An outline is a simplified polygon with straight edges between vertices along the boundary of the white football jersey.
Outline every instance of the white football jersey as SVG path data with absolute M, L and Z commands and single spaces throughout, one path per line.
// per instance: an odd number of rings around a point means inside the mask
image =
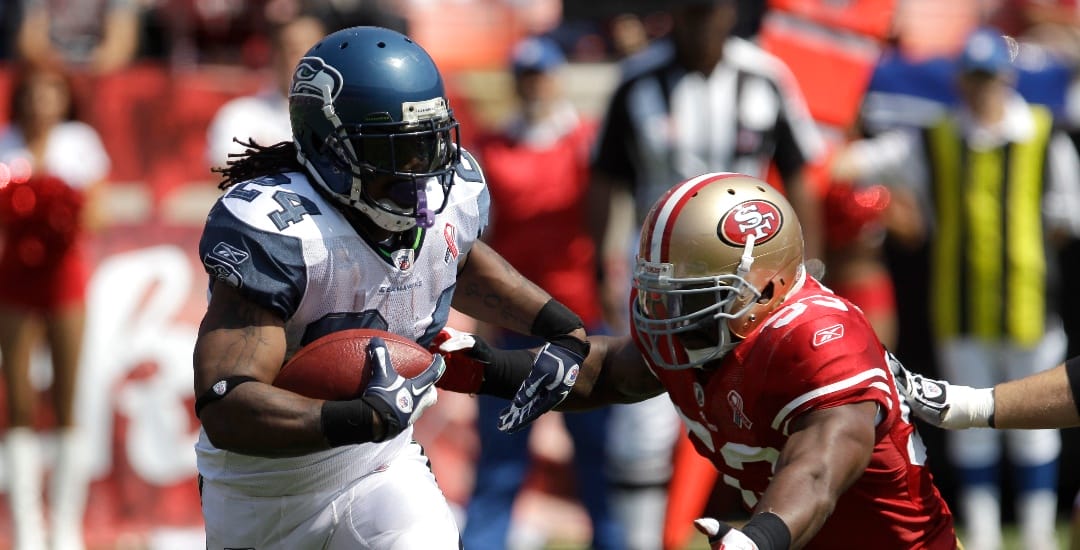
M 209 213 L 198 251 L 207 271 L 218 282 L 235 286 L 246 299 L 281 314 L 286 321 L 287 358 L 311 341 L 335 331 L 356 328 L 375 328 L 406 336 L 426 346 L 447 323 L 459 265 L 487 224 L 489 197 L 482 173 L 471 156 L 463 151 L 445 209 L 436 216 L 433 227 L 418 232 L 416 239 L 393 251 L 366 239 L 349 224 L 338 205 L 315 190 L 303 172 L 258 178 L 234 185 L 220 198 Z M 199 471 L 203 478 L 270 495 L 301 482 L 306 486 L 339 483 L 380 469 L 412 439 L 411 427 L 387 442 L 350 445 L 299 457 L 269 460 L 216 449 L 202 432 L 196 447 Z M 429 203 L 441 204 L 442 192 L 434 180 L 428 185 Z

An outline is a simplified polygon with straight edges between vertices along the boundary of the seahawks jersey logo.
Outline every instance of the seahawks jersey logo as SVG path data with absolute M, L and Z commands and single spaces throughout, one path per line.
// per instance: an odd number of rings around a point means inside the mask
M 335 68 L 326 64 L 322 58 L 316 57 L 304 57 L 299 62 L 293 77 L 290 98 L 298 96 L 310 97 L 316 99 L 325 104 L 333 102 L 339 94 L 343 87 L 343 79 L 340 72 Z

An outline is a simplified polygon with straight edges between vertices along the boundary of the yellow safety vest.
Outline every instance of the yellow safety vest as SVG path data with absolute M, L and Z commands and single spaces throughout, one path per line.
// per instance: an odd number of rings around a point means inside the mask
M 985 151 L 972 150 L 950 118 L 946 117 L 925 132 L 926 144 L 932 181 L 931 194 L 934 203 L 936 231 L 931 237 L 930 308 L 933 332 L 938 339 L 972 336 L 988 340 L 1007 340 L 1023 345 L 1033 345 L 1043 336 L 1047 317 L 1047 270 L 1048 246 L 1045 238 L 1041 206 L 1043 195 L 1047 153 L 1052 133 L 1052 116 L 1045 107 L 1031 106 L 1037 128 L 1028 140 Z

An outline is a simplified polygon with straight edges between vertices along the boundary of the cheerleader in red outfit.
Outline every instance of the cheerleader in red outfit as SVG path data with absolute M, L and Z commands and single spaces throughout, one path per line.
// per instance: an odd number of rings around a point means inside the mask
M 88 478 L 73 408 L 85 319 L 85 298 L 89 269 L 83 242 L 89 219 L 89 196 L 108 173 L 109 161 L 96 130 L 72 118 L 71 86 L 61 73 L 38 69 L 18 73 L 12 95 L 11 123 L 0 131 L 0 217 L 0 347 L 9 418 L 5 447 L 15 549 L 44 548 L 46 533 L 42 502 L 42 470 L 38 436 L 33 427 L 36 393 L 29 379 L 31 356 L 42 334 L 51 354 L 53 372 L 52 401 L 56 422 L 57 455 L 51 477 L 48 539 L 50 548 L 83 550 L 83 516 Z

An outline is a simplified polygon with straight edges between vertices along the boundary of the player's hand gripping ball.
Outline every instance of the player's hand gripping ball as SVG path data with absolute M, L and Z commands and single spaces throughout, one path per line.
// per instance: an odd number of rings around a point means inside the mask
M 382 338 L 389 352 L 390 363 L 398 374 L 406 378 L 415 378 L 433 363 L 433 354 L 407 337 L 384 331 L 372 329 L 348 329 L 326 335 L 304 346 L 284 365 L 274 381 L 275 386 L 312 398 L 328 400 L 350 400 L 361 396 L 371 380 L 373 364 L 369 361 L 368 348 L 372 337 Z

